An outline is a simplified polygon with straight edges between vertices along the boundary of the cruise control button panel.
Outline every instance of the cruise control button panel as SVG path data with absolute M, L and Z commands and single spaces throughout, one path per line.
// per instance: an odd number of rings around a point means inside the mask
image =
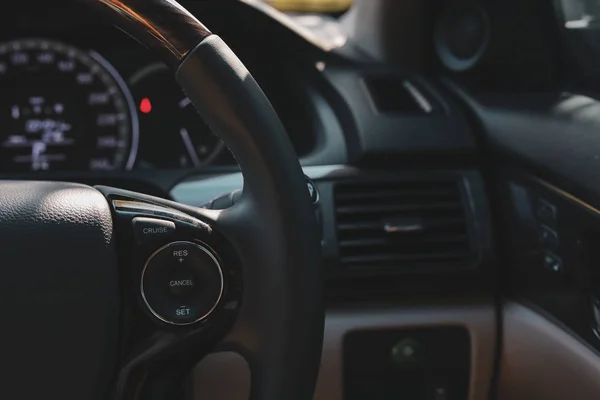
M 175 325 L 189 325 L 200 321 L 208 317 L 218 304 L 222 296 L 224 283 L 222 269 L 216 256 L 208 247 L 198 243 L 186 241 L 177 241 L 160 248 L 149 257 L 142 272 L 141 287 L 142 297 L 148 309 L 155 317 L 164 322 Z

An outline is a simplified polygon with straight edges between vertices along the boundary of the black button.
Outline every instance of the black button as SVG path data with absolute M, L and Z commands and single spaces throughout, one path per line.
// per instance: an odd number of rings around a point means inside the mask
M 304 177 L 306 182 L 307 188 L 308 191 L 312 201 L 313 205 L 317 205 L 319 203 L 320 197 L 318 189 L 315 183 L 309 178 L 305 175 Z
M 398 342 L 392 347 L 391 352 L 391 356 L 393 361 L 399 365 L 411 365 L 421 361 L 423 354 L 422 355 L 421 343 L 416 340 L 412 338 L 407 338 Z
M 449 397 L 448 393 L 449 389 L 448 390 L 449 385 L 444 382 L 445 383 L 438 383 L 433 385 L 432 395 L 433 395 L 432 399 L 435 400 L 447 400 Z
M 175 230 L 176 226 L 174 222 L 160 219 L 143 217 L 137 217 L 132 220 L 134 233 L 136 240 L 139 244 L 143 244 L 155 241 L 156 240 L 168 238 Z
M 220 300 L 224 285 L 222 272 L 216 257 L 208 248 L 193 242 L 180 241 L 171 243 L 159 249 L 148 259 L 142 274 L 142 297 L 150 312 L 156 317 L 164 322 L 179 325 L 191 324 L 203 320 L 214 310 Z
M 540 198 L 537 202 L 536 213 L 539 221 L 552 226 L 556 226 L 556 222 L 557 214 L 556 207 L 548 201 Z
M 538 236 L 540 243 L 546 246 L 554 247 L 558 246 L 559 241 L 557 233 L 553 230 L 547 226 L 542 224 L 538 226 Z
M 546 251 L 543 256 L 543 264 L 545 268 L 551 271 L 556 272 L 560 272 L 562 269 L 562 261 L 559 257 L 552 253 L 548 251 Z
M 181 267 L 175 269 L 168 283 L 169 289 L 174 296 L 183 297 L 187 296 L 193 292 L 197 285 L 196 278 L 195 274 L 192 268 L 186 267 Z

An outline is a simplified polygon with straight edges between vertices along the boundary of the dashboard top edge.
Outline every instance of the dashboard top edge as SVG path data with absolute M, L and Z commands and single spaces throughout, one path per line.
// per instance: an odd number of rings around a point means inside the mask
M 221 195 L 243 188 L 243 176 L 241 172 L 218 172 L 213 173 L 189 175 L 186 179 L 175 184 L 170 190 L 170 197 L 176 201 L 193 206 L 199 206 L 208 202 Z M 303 166 L 302 169 L 306 176 L 315 181 L 342 180 L 348 178 L 373 177 L 390 178 L 405 175 L 408 171 L 398 170 L 368 170 L 344 164 L 333 164 L 331 165 L 317 165 Z M 429 174 L 453 176 L 460 174 L 467 174 L 473 170 L 463 169 L 454 169 L 450 170 L 425 170 L 408 172 L 411 177 L 420 176 L 428 176 Z
M 231 192 L 243 187 L 243 177 L 241 172 L 213 175 L 198 175 L 190 176 L 187 180 L 177 183 L 170 191 L 170 196 L 176 201 L 185 204 L 197 206 L 201 205 L 225 193 Z M 353 167 L 342 165 L 324 165 L 320 166 L 304 166 L 302 171 L 310 178 L 314 180 L 322 179 L 333 173 L 345 173 L 352 174 L 358 170 Z

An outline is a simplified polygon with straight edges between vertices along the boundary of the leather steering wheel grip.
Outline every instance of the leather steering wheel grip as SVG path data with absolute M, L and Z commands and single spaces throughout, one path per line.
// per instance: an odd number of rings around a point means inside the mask
M 232 241 L 242 260 L 244 272 L 244 289 L 240 316 L 228 341 L 248 359 L 252 373 L 251 400 L 308 400 L 313 396 L 321 355 L 324 321 L 324 314 L 320 243 L 317 224 L 300 165 L 290 141 L 276 113 L 255 80 L 229 47 L 174 0 L 83 0 L 106 11 L 116 25 L 159 54 L 166 63 L 176 70 L 176 78 L 204 120 L 225 143 L 240 165 L 244 178 L 243 196 L 239 203 L 221 213 L 215 221 L 215 229 L 219 229 Z
M 252 372 L 252 399 L 312 399 L 320 361 L 324 322 L 319 237 L 313 209 L 296 155 L 281 123 L 262 91 L 243 65 L 219 37 L 213 36 L 204 40 L 184 61 L 177 72 L 177 79 L 211 128 L 217 131 L 235 156 L 242 169 L 244 177 L 244 191 L 241 199 L 233 208 L 222 213 L 216 222 L 215 229 L 224 228 L 224 233 L 241 231 L 239 235 L 229 235 L 244 264 L 251 266 L 244 269 L 245 288 L 239 325 L 243 325 L 241 332 L 253 331 L 254 340 L 241 340 L 255 348 L 245 348 Z M 262 365 L 262 373 L 258 371 L 257 365 Z

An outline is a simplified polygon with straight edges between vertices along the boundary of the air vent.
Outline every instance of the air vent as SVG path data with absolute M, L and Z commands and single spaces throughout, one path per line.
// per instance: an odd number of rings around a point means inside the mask
M 380 76 L 368 76 L 363 79 L 376 108 L 379 112 L 399 115 L 413 115 L 439 113 L 442 109 L 441 105 L 421 87 L 415 83 L 397 76 L 384 75 Z
M 409 181 L 350 182 L 338 183 L 335 188 L 335 197 L 339 254 L 341 266 L 346 269 L 379 272 L 410 273 L 463 270 L 472 267 L 473 260 L 460 184 L 457 179 L 444 179 Z

